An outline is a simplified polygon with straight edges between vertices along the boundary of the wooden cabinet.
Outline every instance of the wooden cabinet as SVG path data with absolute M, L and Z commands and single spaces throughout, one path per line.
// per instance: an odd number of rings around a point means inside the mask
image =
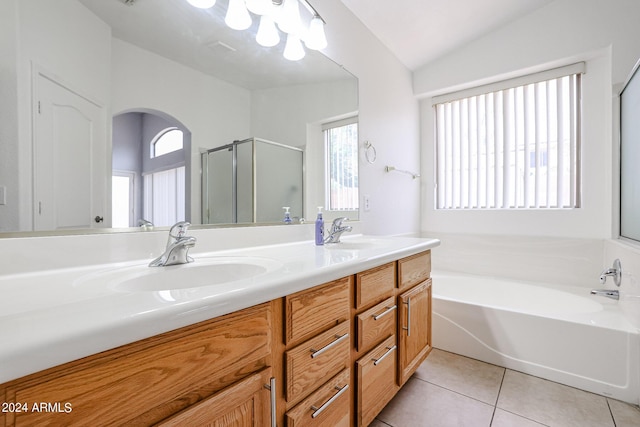
M 87 425 L 149 425 L 160 422 L 189 407 L 206 401 L 214 395 L 255 372 L 261 371 L 270 365 L 272 337 L 272 312 L 270 302 L 205 322 L 147 339 L 70 363 L 8 383 L 0 387 L 0 396 L 4 388 L 6 402 L 60 402 L 63 409 L 67 403 L 71 406 L 69 412 L 28 412 L 7 414 L 6 426 Z M 214 410 L 209 413 L 213 417 L 217 416 Z M 197 410 L 199 416 L 207 411 Z M 202 403 L 203 408 L 212 406 Z
M 398 377 L 399 385 L 403 385 L 426 358 L 431 350 L 431 279 L 429 279 L 403 293 L 398 297 L 399 317 L 399 373 Z
M 426 251 L 398 260 L 398 287 L 401 291 L 407 289 L 428 279 L 429 279 L 431 270 L 431 257 L 430 251 Z
M 270 425 L 271 419 L 271 404 L 272 398 L 270 390 L 264 385 L 271 383 L 272 372 L 270 367 L 261 372 L 252 375 L 241 381 L 226 388 L 201 402 L 194 405 L 172 417 L 158 424 L 159 427 L 177 427 L 188 426 L 192 427 L 219 426 L 260 427 Z
M 375 417 L 394 396 L 398 389 L 396 385 L 397 349 L 395 335 L 388 338 L 379 345 L 356 362 L 358 383 L 357 406 L 357 426 L 368 426 Z
M 349 276 L 338 280 L 284 297 L 284 339 L 285 417 L 288 427 L 297 426 L 351 426 L 351 400 L 350 396 L 351 372 L 350 356 L 352 345 L 350 307 L 353 277 Z
M 415 371 L 431 350 L 431 252 L 426 251 L 266 303 L 95 355 L 0 385 L 0 396 L 4 402 L 56 402 L 63 411 L 43 413 L 33 412 L 0 414 L 0 426 L 90 425 L 231 426 L 268 426 L 275 422 L 282 427 L 336 427 L 367 426 Z M 67 402 L 72 410 L 64 412 Z
M 382 302 L 363 312 L 356 315 L 356 348 L 358 352 L 366 352 L 382 340 L 392 335 L 396 335 L 396 325 L 397 307 L 394 296 L 391 296 Z
M 345 369 L 325 384 L 320 387 L 286 414 L 287 427 L 350 427 L 351 421 L 350 400 L 348 395 L 350 380 L 350 369 Z
M 392 262 L 357 274 L 356 279 L 355 301 L 357 309 L 365 307 L 384 299 L 389 293 L 393 292 L 396 281 L 396 263 Z
M 323 383 L 329 378 L 349 366 L 350 347 L 349 322 L 342 322 L 331 329 L 285 352 L 286 376 L 286 401 L 295 401 Z

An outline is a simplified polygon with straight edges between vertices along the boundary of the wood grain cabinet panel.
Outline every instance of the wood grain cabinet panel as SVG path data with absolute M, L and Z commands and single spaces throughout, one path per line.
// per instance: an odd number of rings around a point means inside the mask
M 431 306 L 431 279 L 426 281 L 403 293 L 398 297 L 399 347 L 399 385 L 403 385 L 427 357 L 432 348 L 431 342 L 431 319 L 432 315 Z
M 396 335 L 396 326 L 397 308 L 394 297 L 390 297 L 373 307 L 361 313 L 356 316 L 357 352 L 366 352 L 382 340 L 392 335 Z
M 424 281 L 430 277 L 431 267 L 431 257 L 430 251 L 427 251 L 402 259 L 398 261 L 398 287 L 402 290 L 406 289 Z
M 9 426 L 35 426 L 58 425 L 76 426 L 103 425 L 149 425 L 160 421 L 208 397 L 227 386 L 267 366 L 272 344 L 271 304 L 263 304 L 190 327 L 157 336 L 49 370 L 6 385 L 7 398 L 14 402 L 60 402 L 63 407 L 68 402 L 72 408 L 69 413 L 44 413 L 32 412 L 16 414 L 6 420 Z
M 396 280 L 396 263 L 394 262 L 356 274 L 356 291 L 355 296 L 357 309 L 365 308 L 371 304 L 379 302 L 389 296 L 394 291 Z
M 393 398 L 397 391 L 396 378 L 397 355 L 396 336 L 394 335 L 387 339 L 373 350 L 357 361 L 357 379 L 358 383 L 357 394 L 357 426 L 368 426 L 389 401 Z
M 335 375 L 342 370 L 349 367 L 350 353 L 351 346 L 349 333 L 350 325 L 348 321 L 342 323 L 321 334 L 285 352 L 286 388 L 286 401 L 294 402 L 308 394 L 331 377 Z
M 271 413 L 271 396 L 270 391 L 266 386 L 270 384 L 271 376 L 271 368 L 267 368 L 260 373 L 254 374 L 239 382 L 226 388 L 209 398 L 192 406 L 167 420 L 159 423 L 157 427 L 223 427 L 227 426 L 242 427 L 264 427 L 270 425 Z
M 286 413 L 287 427 L 349 427 L 351 418 L 349 393 L 350 371 L 345 369 L 297 405 Z
M 349 300 L 352 278 L 346 277 L 314 288 L 289 295 L 285 297 L 285 343 L 290 344 L 305 340 L 349 318 Z

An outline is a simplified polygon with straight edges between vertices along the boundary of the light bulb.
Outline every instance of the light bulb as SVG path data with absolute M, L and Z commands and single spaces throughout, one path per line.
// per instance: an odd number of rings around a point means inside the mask
M 316 16 L 311 20 L 307 37 L 305 40 L 305 44 L 309 49 L 318 50 L 323 49 L 327 46 L 327 42 L 324 30 L 324 23 L 320 17 Z
M 283 56 L 287 59 L 292 61 L 296 61 L 302 59 L 305 55 L 305 51 L 299 38 L 292 34 L 288 34 Z
M 273 8 L 273 4 L 272 0 L 245 0 L 246 6 L 249 11 L 257 15 L 265 15 L 271 12 Z
M 226 16 L 225 17 L 225 23 L 231 28 L 237 30 L 244 30 L 250 27 L 252 22 L 250 15 L 245 5 L 244 0 L 230 0 Z
M 301 21 L 298 0 L 284 0 L 281 8 L 281 13 L 279 17 L 278 23 L 278 27 L 284 32 L 288 34 L 299 34 L 301 27 Z
M 187 0 L 192 6 L 203 9 L 207 9 L 210 8 L 215 5 L 216 1 L 217 0 Z
M 279 33 L 276 27 L 275 23 L 271 17 L 267 15 L 263 15 L 260 19 L 260 22 L 256 38 L 257 43 L 265 47 L 271 47 L 276 45 L 280 42 L 280 38 Z

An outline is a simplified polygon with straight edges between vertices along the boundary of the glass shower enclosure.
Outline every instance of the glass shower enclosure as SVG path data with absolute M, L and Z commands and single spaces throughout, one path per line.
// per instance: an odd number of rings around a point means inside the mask
M 303 149 L 257 138 L 249 138 L 206 151 L 202 155 L 202 224 L 267 223 L 282 222 L 284 218 L 284 206 L 290 207 L 291 217 L 303 218 Z

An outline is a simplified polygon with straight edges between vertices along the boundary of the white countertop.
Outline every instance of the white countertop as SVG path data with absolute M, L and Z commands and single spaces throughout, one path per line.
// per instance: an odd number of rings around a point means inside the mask
M 212 257 L 254 257 L 268 259 L 275 268 L 255 277 L 201 287 L 159 291 L 125 291 L 114 285 L 117 276 L 146 266 L 151 259 L 16 274 L 0 275 L 0 383 L 116 347 L 268 301 L 438 246 L 440 240 L 427 238 L 354 236 L 342 238 L 345 245 L 316 246 L 309 241 L 194 254 L 195 262 L 189 265 L 156 268 L 176 270 L 201 263 Z

